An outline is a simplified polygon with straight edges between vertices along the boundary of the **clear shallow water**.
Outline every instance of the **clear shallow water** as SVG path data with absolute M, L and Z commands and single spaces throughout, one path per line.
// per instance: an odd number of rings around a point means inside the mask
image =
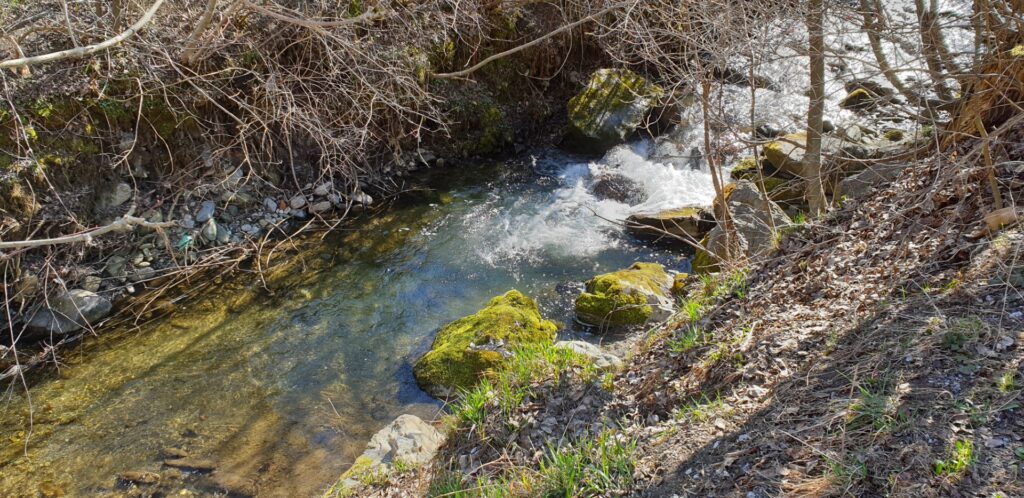
M 588 163 L 554 153 L 531 159 L 524 165 L 449 170 L 432 174 L 443 202 L 400 207 L 358 222 L 355 229 L 330 237 L 315 249 L 290 258 L 291 266 L 268 277 L 273 294 L 262 289 L 259 278 L 241 277 L 178 309 L 170 317 L 136 330 L 104 334 L 69 355 L 60 371 L 31 388 L 32 424 L 27 446 L 29 399 L 19 386 L 10 387 L 0 405 L 0 496 L 36 496 L 41 492 L 64 492 L 66 496 L 119 495 L 115 475 L 128 471 L 163 472 L 162 490 L 175 493 L 184 488 L 203 496 L 234 489 L 266 496 L 315 496 L 336 479 L 354 459 L 374 432 L 402 412 L 434 419 L 441 406 L 415 387 L 410 363 L 427 348 L 439 326 L 478 309 L 490 298 L 515 287 L 538 300 L 545 316 L 566 325 L 562 334 L 589 336 L 572 325 L 571 304 L 583 281 L 595 274 L 654 259 L 679 272 L 689 265 L 681 255 L 637 244 L 607 219 L 620 219 L 635 211 L 711 202 L 711 178 L 706 172 L 646 161 L 652 144 L 641 143 L 615 150 L 603 161 Z M 638 181 L 648 193 L 648 201 L 636 206 L 595 198 L 588 189 L 597 174 L 611 170 Z M 215 473 L 178 476 L 161 465 L 164 448 L 178 448 L 216 465 Z

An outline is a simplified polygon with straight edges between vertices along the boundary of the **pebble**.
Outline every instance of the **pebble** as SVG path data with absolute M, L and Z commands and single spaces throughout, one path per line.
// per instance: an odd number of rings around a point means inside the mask
M 195 228 L 195 220 L 191 216 L 186 214 L 179 222 L 179 225 L 186 230 L 190 230 Z
M 212 461 L 208 460 L 186 457 L 183 458 L 178 458 L 165 460 L 164 464 L 168 466 L 181 469 L 205 472 L 213 471 L 216 467 L 216 465 Z
M 305 206 L 307 202 L 305 197 L 302 195 L 297 195 L 291 199 L 289 203 L 290 207 L 294 210 L 298 210 Z
M 264 208 L 269 212 L 275 212 L 278 208 L 278 202 L 271 198 L 266 198 L 264 202 Z
M 317 186 L 313 191 L 314 195 L 322 197 L 327 196 L 333 188 L 333 182 L 327 182 Z
M 153 472 L 141 471 L 130 471 L 120 474 L 119 478 L 123 481 L 134 484 L 145 485 L 150 485 L 160 483 L 160 475 Z
M 102 284 L 102 280 L 100 277 L 93 275 L 89 275 L 83 278 L 82 289 L 92 292 L 97 292 Z
M 322 213 L 331 210 L 332 206 L 331 202 L 327 201 L 322 201 L 315 203 L 310 206 L 310 213 Z
M 204 223 L 213 217 L 215 213 L 216 206 L 214 202 L 210 200 L 206 200 L 201 203 L 201 207 L 196 214 L 195 217 L 196 222 L 200 223 Z

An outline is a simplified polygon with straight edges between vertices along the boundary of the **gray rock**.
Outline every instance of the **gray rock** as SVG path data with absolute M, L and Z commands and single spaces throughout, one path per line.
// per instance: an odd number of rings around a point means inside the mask
M 303 208 L 307 202 L 306 198 L 302 194 L 294 196 L 289 203 L 291 208 L 295 210 Z
M 226 226 L 222 224 L 217 227 L 217 232 L 216 239 L 219 244 L 227 244 L 230 242 L 232 234 L 230 229 Z
M 200 237 L 204 243 L 214 243 L 217 239 L 218 227 L 214 219 L 211 218 L 205 223 L 200 231 Z
M 364 206 L 369 206 L 374 202 L 373 198 L 361 190 L 356 190 L 352 196 L 352 201 L 357 204 Z
M 82 288 L 90 292 L 97 292 L 102 284 L 102 279 L 95 275 L 88 275 L 83 278 L 82 284 Z
M 129 281 L 134 283 L 143 282 L 151 279 L 155 277 L 156 271 L 150 266 L 144 266 L 136 269 L 129 277 Z
M 593 362 L 595 367 L 602 371 L 613 371 L 621 369 L 623 365 L 622 360 L 618 357 L 604 351 L 597 345 L 582 341 L 559 341 L 554 344 L 554 348 L 566 349 L 570 350 L 580 355 L 590 358 Z
M 327 182 L 318 185 L 313 191 L 314 195 L 321 197 L 326 196 L 333 190 L 334 186 L 332 182 Z
M 834 196 L 837 200 L 845 197 L 851 199 L 864 197 L 875 187 L 889 181 L 895 180 L 904 169 L 908 166 L 904 164 L 876 164 L 863 171 L 840 181 L 835 190 Z
M 126 276 L 125 267 L 127 263 L 127 259 L 120 255 L 114 255 L 109 258 L 104 268 L 104 272 L 108 277 L 119 278 Z
M 769 199 L 751 182 L 747 180 L 738 181 L 728 200 L 729 211 L 736 229 L 737 241 L 740 251 L 745 255 L 751 257 L 762 255 L 774 248 L 776 238 L 772 228 L 780 228 L 793 223 L 780 207 Z M 708 250 L 713 254 L 726 254 L 726 235 L 724 226 L 718 224 L 708 235 Z
M 28 328 L 33 332 L 43 334 L 67 334 L 97 323 L 111 312 L 112 308 L 111 302 L 98 294 L 82 289 L 73 289 L 48 301 L 49 307 L 44 306 L 37 310 L 28 323 Z
M 445 435 L 415 415 L 404 414 L 400 416 L 372 437 L 365 450 L 356 460 L 357 464 L 344 473 L 340 478 L 334 489 L 355 491 L 361 487 L 361 477 L 390 472 L 395 462 L 402 462 L 404 466 L 418 467 L 432 460 L 445 441 Z
M 325 212 L 329 210 L 333 207 L 330 201 L 321 201 L 316 203 L 315 203 L 310 206 L 310 212 L 316 214 Z
M 104 203 L 107 207 L 116 207 L 122 205 L 131 199 L 133 195 L 133 190 L 131 186 L 123 182 L 116 185 L 114 189 L 105 196 Z
M 265 210 L 272 213 L 277 211 L 278 207 L 278 202 L 271 198 L 266 198 L 264 201 L 264 206 Z
M 196 222 L 200 223 L 204 223 L 213 217 L 215 213 L 216 208 L 216 204 L 212 200 L 207 200 L 202 202 L 200 208 L 197 212 L 195 216 Z
M 186 215 L 179 221 L 179 225 L 186 230 L 190 230 L 195 228 L 195 222 L 191 215 Z

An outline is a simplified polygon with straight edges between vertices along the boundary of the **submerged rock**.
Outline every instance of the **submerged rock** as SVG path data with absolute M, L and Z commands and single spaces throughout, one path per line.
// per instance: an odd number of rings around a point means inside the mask
M 395 419 L 391 424 L 377 432 L 371 439 L 363 453 L 357 458 L 353 464 L 325 494 L 325 498 L 351 496 L 369 476 L 387 475 L 395 464 L 400 462 L 403 466 L 415 468 L 431 461 L 445 441 L 445 435 L 415 415 L 404 414 Z
M 582 341 L 559 341 L 554 344 L 555 348 L 570 350 L 577 354 L 589 358 L 597 369 L 603 371 L 613 371 L 621 369 L 623 365 L 623 361 L 618 357 L 610 353 L 605 352 L 602 348 L 594 344 Z
M 701 207 L 685 207 L 681 208 L 646 214 L 642 213 L 629 216 L 627 220 L 627 231 L 638 237 L 658 240 L 665 239 L 672 240 L 676 237 L 686 239 L 699 240 L 714 227 L 713 217 Z
M 66 293 L 49 300 L 49 308 L 44 307 L 38 310 L 28 322 L 29 330 L 38 334 L 65 334 L 77 331 L 96 323 L 107 316 L 112 311 L 112 305 L 109 300 L 95 293 L 82 289 L 72 289 Z
M 596 149 L 605 148 L 625 141 L 633 134 L 659 102 L 666 92 L 660 87 L 648 82 L 642 77 L 627 69 L 601 69 L 592 74 L 587 87 L 579 94 L 571 99 L 568 104 L 569 118 L 573 131 L 584 144 Z
M 663 265 L 653 263 L 636 263 L 628 269 L 596 276 L 586 283 L 586 291 L 577 298 L 575 305 L 576 317 L 582 323 L 604 328 L 637 325 L 666 319 L 673 312 L 673 300 L 670 296 L 673 278 L 665 272 Z
M 631 205 L 635 205 L 644 202 L 647 198 L 647 193 L 638 182 L 620 174 L 614 173 L 607 173 L 599 176 L 596 180 L 591 189 L 596 198 L 603 200 L 608 199 Z
M 474 314 L 450 323 L 439 331 L 429 352 L 414 364 L 414 375 L 420 387 L 433 396 L 440 398 L 450 395 L 459 389 L 466 389 L 474 386 L 484 371 L 500 366 L 516 346 L 538 343 L 549 343 L 555 338 L 556 326 L 551 322 L 543 319 L 535 302 L 517 291 L 513 290 L 492 299 L 485 308 Z

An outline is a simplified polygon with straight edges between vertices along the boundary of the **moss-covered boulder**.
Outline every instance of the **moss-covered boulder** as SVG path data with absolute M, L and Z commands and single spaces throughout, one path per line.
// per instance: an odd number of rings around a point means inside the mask
M 686 240 L 699 240 L 714 227 L 714 220 L 712 214 L 700 207 L 692 206 L 651 213 L 643 213 L 632 215 L 627 218 L 627 230 L 635 236 L 656 241 L 676 241 L 680 238 Z
M 414 374 L 419 386 L 432 395 L 439 398 L 448 396 L 460 389 L 467 389 L 475 385 L 483 372 L 500 367 L 516 346 L 540 343 L 549 343 L 554 340 L 557 328 L 552 322 L 543 319 L 535 302 L 518 291 L 512 290 L 503 295 L 491 299 L 485 308 L 474 314 L 452 322 L 440 330 L 435 339 L 431 350 L 414 364 Z
M 653 263 L 636 263 L 628 269 L 597 276 L 587 282 L 585 292 L 578 297 L 575 303 L 576 318 L 582 323 L 603 328 L 603 329 L 645 324 L 652 321 L 664 320 L 672 313 L 674 304 L 670 294 L 674 279 L 667 273 L 662 265 Z
M 771 142 L 765 145 L 763 149 L 765 158 L 768 163 L 776 169 L 784 172 L 795 177 L 802 177 L 803 173 L 803 164 L 807 139 L 806 133 L 801 132 L 787 135 L 776 141 Z
M 600 69 L 592 75 L 586 88 L 579 94 L 571 99 L 568 104 L 568 112 L 574 144 L 581 148 L 600 150 L 625 141 L 631 136 L 659 104 L 666 92 L 660 87 L 650 83 L 642 77 L 627 69 Z

